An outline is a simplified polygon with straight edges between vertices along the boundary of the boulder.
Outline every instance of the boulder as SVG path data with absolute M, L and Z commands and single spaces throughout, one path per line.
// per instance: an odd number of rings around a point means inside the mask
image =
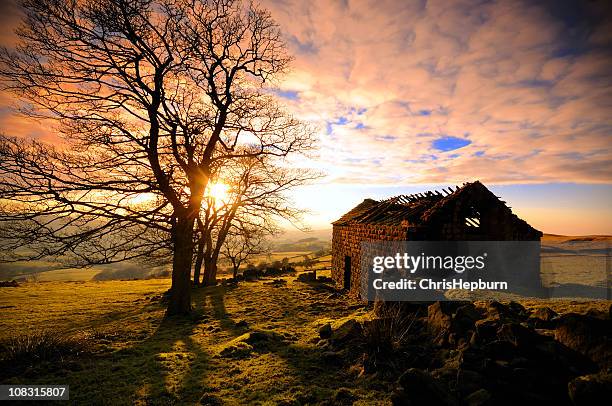
M 491 400 L 492 396 L 486 389 L 481 388 L 475 391 L 469 395 L 464 399 L 465 403 L 469 406 L 482 406 L 492 404 Z
M 472 303 L 468 303 L 458 308 L 457 309 L 453 316 L 453 325 L 455 332 L 460 334 L 468 330 L 472 330 L 475 324 L 478 320 L 482 319 L 482 315 L 480 313 Z
M 247 328 L 249 327 L 248 322 L 247 322 L 244 320 L 240 320 L 235 322 L 235 327 L 238 328 Z
M 522 319 L 529 317 L 529 311 L 523 306 L 519 303 L 515 301 L 511 301 L 508 305 L 508 307 L 514 314 L 514 315 L 519 317 Z
M 455 382 L 456 384 L 455 389 L 461 396 L 465 396 L 484 387 L 486 383 L 486 379 L 485 376 L 478 372 L 472 370 L 466 369 L 460 369 L 455 376 Z
M 559 318 L 558 314 L 548 307 L 540 307 L 533 312 L 530 316 L 528 321 L 534 328 L 541 329 L 550 329 L 555 328 L 557 319 Z
M 475 325 L 476 335 L 476 341 L 480 343 L 484 343 L 492 341 L 497 339 L 497 330 L 499 329 L 500 325 L 498 320 L 488 318 L 476 321 Z
M 454 344 L 458 343 L 460 338 L 471 337 L 471 331 L 474 327 L 474 322 L 481 317 L 473 304 L 464 302 L 444 302 L 438 301 L 428 307 L 428 330 L 436 344 L 444 344 L 448 342 L 449 336 L 453 339 L 449 340 Z
M 497 331 L 497 336 L 499 340 L 509 341 L 510 342 L 517 347 L 528 348 L 542 341 L 542 337 L 537 334 L 534 330 L 517 323 L 512 322 L 502 324 Z
M 568 394 L 573 403 L 578 406 L 587 405 L 594 405 L 601 404 L 612 399 L 612 372 L 603 372 L 601 373 L 577 377 L 568 383 Z
M 331 337 L 332 335 L 332 328 L 330 323 L 326 323 L 326 324 L 320 327 L 318 331 L 320 338 L 325 339 L 327 339 Z
M 597 365 L 590 359 L 584 355 L 564 345 L 557 341 L 551 339 L 547 339 L 537 344 L 531 351 L 531 358 L 539 364 L 548 368 L 550 372 L 556 375 L 561 375 L 567 378 L 573 377 L 579 375 L 586 375 L 597 371 Z
M 506 305 L 496 301 L 493 301 L 488 304 L 486 311 L 487 313 L 487 318 L 504 322 L 512 321 L 519 322 L 524 318 L 519 309 L 518 310 L 516 305 L 512 307 L 510 305 Z
M 530 317 L 535 318 L 537 318 L 544 321 L 550 321 L 558 317 L 558 314 L 549 307 L 544 306 L 544 307 L 537 308 L 537 309 L 533 311 Z
M 453 307 L 448 304 L 452 302 L 442 302 L 438 301 L 428 307 L 428 329 L 434 340 L 436 342 L 440 343 L 444 341 L 447 335 L 451 332 Z
M 570 348 L 588 357 L 602 368 L 607 368 L 612 366 L 612 323 L 608 320 L 604 320 L 589 316 L 570 313 L 564 315 L 559 318 L 555 332 L 555 339 Z
M 363 338 L 363 330 L 362 326 L 359 322 L 354 319 L 349 319 L 342 323 L 337 328 L 333 329 L 332 334 L 330 338 L 334 344 L 345 343 L 350 341 L 359 340 Z
M 312 271 L 314 272 L 304 272 L 297 275 L 296 281 L 301 282 L 314 282 L 317 280 L 316 271 Z
M 0 281 L 0 287 L 19 287 L 19 283 L 15 280 L 10 280 L 12 281 Z
M 458 405 L 459 403 L 442 383 L 434 378 L 428 373 L 419 369 L 411 368 L 404 372 L 398 380 L 399 388 L 395 392 L 392 398 L 393 405 L 404 405 L 408 404 L 415 405 L 426 405 L 437 406 Z

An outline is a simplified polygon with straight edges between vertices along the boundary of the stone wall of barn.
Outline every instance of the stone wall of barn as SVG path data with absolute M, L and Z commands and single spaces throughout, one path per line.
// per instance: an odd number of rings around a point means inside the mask
M 361 283 L 361 242 L 372 241 L 440 240 L 457 241 L 482 240 L 498 241 L 527 240 L 540 240 L 539 232 L 529 227 L 527 223 L 515 217 L 509 209 L 502 205 L 489 207 L 481 212 L 480 225 L 479 229 L 471 229 L 465 225 L 465 212 L 460 204 L 450 206 L 444 216 L 440 217 L 427 228 L 409 228 L 405 225 L 391 226 L 386 225 L 368 224 L 334 225 L 332 241 L 332 276 L 338 287 L 345 287 L 344 274 L 345 258 L 350 256 L 350 296 L 358 296 Z
M 370 224 L 354 224 L 350 225 L 334 225 L 332 239 L 332 277 L 335 281 L 338 287 L 344 287 L 344 270 L 346 257 L 350 257 L 350 287 L 349 294 L 355 297 L 359 295 L 359 290 L 361 283 L 361 243 L 368 241 L 403 241 L 407 240 L 407 227 L 403 226 L 393 226 Z

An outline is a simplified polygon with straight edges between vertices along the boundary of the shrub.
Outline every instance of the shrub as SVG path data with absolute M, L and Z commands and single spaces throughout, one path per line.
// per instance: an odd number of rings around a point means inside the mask
M 0 369 L 7 373 L 9 369 L 17 369 L 27 367 L 47 361 L 57 361 L 62 362 L 67 358 L 81 355 L 92 352 L 93 348 L 93 341 L 91 335 L 83 332 L 72 334 L 66 334 L 50 331 L 40 331 L 9 338 L 0 343 Z
M 417 316 L 417 313 L 409 314 L 405 312 L 402 303 L 394 302 L 376 302 L 374 312 L 376 317 L 364 324 L 364 329 L 365 347 L 366 353 L 364 357 L 364 368 L 366 371 L 387 369 L 391 370 L 396 368 L 397 353 L 403 345 L 407 343 L 412 326 Z

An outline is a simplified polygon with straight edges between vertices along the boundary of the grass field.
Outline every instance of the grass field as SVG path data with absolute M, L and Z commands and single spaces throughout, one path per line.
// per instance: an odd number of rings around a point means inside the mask
M 69 384 L 71 401 L 77 404 L 282 404 L 287 405 L 319 402 L 338 398 L 355 400 L 357 405 L 388 404 L 394 383 L 373 375 L 360 376 L 358 371 L 326 360 L 325 355 L 317 346 L 318 328 L 326 322 L 336 323 L 349 317 L 369 318 L 367 308 L 340 295 L 330 295 L 331 286 L 295 282 L 293 276 L 288 276 L 283 284 L 269 279 L 242 283 L 237 286 L 221 286 L 193 289 L 194 314 L 187 318 L 165 318 L 162 296 L 169 286 L 169 279 L 121 281 L 53 282 L 26 283 L 16 288 L 3 288 L 0 292 L 0 342 L 22 335 L 45 331 L 56 337 L 78 337 L 88 343 L 89 351 L 76 357 L 70 356 L 50 362 L 34 362 L 0 372 L 0 384 Z M 556 310 L 584 313 L 591 309 L 607 310 L 611 302 L 557 302 L 546 303 Z M 523 303 L 530 307 L 543 306 L 541 301 Z
M 300 399 L 330 399 L 340 387 L 344 387 L 364 404 L 384 403 L 389 394 L 387 387 L 373 387 L 369 379 L 357 379 L 348 371 L 338 369 L 322 362 L 320 352 L 313 343 L 319 325 L 329 320 L 363 312 L 360 305 L 353 306 L 343 298 L 328 298 L 329 291 L 293 281 L 289 276 L 287 285 L 276 287 L 262 281 L 243 283 L 236 287 L 219 286 L 194 290 L 195 315 L 190 318 L 164 319 L 164 306 L 159 301 L 160 295 L 169 287 L 169 280 L 28 283 L 16 288 L 3 288 L 0 298 L 3 316 L 0 320 L 0 340 L 34 331 L 51 330 L 56 334 L 77 333 L 93 337 L 95 354 L 64 362 L 45 363 L 28 368 L 17 376 L 5 378 L 3 383 L 64 383 L 70 385 L 71 400 L 77 403 L 100 404 L 195 404 L 202 398 L 213 403 L 215 399 L 221 399 L 228 404 L 242 404 L 255 402 L 289 404 Z M 275 338 L 262 348 L 254 346 L 243 354 L 224 356 L 237 348 L 246 347 L 244 334 L 249 331 L 259 331 Z M 242 320 L 248 322 L 248 328 L 235 325 Z

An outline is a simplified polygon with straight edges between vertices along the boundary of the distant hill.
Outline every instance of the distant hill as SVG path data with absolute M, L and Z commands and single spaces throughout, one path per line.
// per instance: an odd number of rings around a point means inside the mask
M 326 229 L 321 229 L 306 231 L 306 232 L 295 229 L 290 229 L 284 230 L 284 232 L 273 239 L 273 242 L 300 242 L 298 241 L 314 238 L 314 239 L 331 241 L 332 235 L 332 228 Z
M 612 241 L 612 235 L 594 235 L 572 236 L 552 234 L 544 234 L 542 238 L 542 242 L 554 242 L 558 243 L 567 242 L 576 242 L 599 241 Z
M 331 242 L 328 240 L 322 240 L 314 238 L 310 238 L 292 242 L 279 242 L 273 243 L 273 251 L 278 252 L 303 252 L 310 251 L 312 252 L 329 250 L 331 247 Z

